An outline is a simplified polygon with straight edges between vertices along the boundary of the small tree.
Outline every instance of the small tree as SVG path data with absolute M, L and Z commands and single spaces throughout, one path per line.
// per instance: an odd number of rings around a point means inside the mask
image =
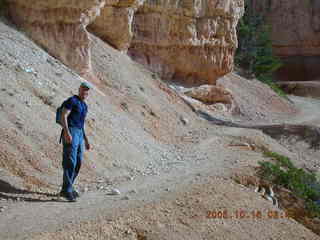
M 277 88 L 273 81 L 272 75 L 278 68 L 282 66 L 280 59 L 273 54 L 271 36 L 271 28 L 265 23 L 265 19 L 263 15 L 259 15 L 253 10 L 249 0 L 245 0 L 245 13 L 242 19 L 240 19 L 237 29 L 237 32 L 239 44 L 236 54 L 235 59 L 236 64 L 247 71 L 250 74 L 254 74 L 258 80 L 265 82 L 269 85 L 274 89 Z

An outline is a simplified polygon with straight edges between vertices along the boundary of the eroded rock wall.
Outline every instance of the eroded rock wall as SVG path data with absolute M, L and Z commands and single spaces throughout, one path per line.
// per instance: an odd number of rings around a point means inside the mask
M 102 39 L 114 47 L 120 50 L 125 51 L 129 48 L 133 37 L 132 25 L 134 14 L 137 9 L 145 0 L 106 0 L 106 5 L 101 11 L 100 16 L 89 26 L 89 30 Z
M 8 0 L 8 10 L 11 20 L 21 28 L 37 43 L 46 49 L 52 55 L 59 59 L 68 66 L 76 71 L 83 76 L 89 78 L 93 78 L 91 71 L 90 50 L 90 41 L 86 26 L 95 19 L 96 16 L 100 13 L 100 9 L 104 6 L 106 0 L 62 0 L 54 1 L 50 0 L 46 1 L 36 0 Z
M 146 0 L 142 6 L 138 8 L 133 21 L 134 36 L 128 53 L 136 60 L 141 63 L 148 66 L 154 71 L 160 74 L 161 78 L 178 81 L 188 85 L 214 84 L 217 79 L 232 70 L 234 53 L 237 46 L 236 27 L 237 23 L 243 12 L 243 0 L 184 0 L 166 1 L 162 0 L 156 1 Z
M 49 53 L 63 61 L 66 65 L 75 70 L 83 76 L 92 76 L 90 57 L 90 40 L 86 27 L 92 32 L 114 47 L 128 53 L 133 59 L 147 66 L 166 80 L 175 80 L 187 85 L 215 84 L 216 80 L 233 69 L 233 63 L 234 53 L 237 46 L 236 27 L 239 19 L 243 14 L 244 0 L 159 0 L 155 1 L 151 0 L 63 0 L 53 1 L 9 0 L 9 12 L 12 20 L 26 31 L 36 42 L 44 47 Z
M 319 66 L 320 56 L 320 1 L 316 0 L 307 0 L 303 1 L 299 0 L 251 0 L 251 3 L 259 14 L 265 14 L 267 21 L 272 27 L 272 36 L 273 46 L 275 54 L 281 57 L 285 64 L 278 72 L 277 75 L 281 80 L 291 81 L 312 80 L 320 80 L 320 70 Z
M 214 84 L 216 79 L 232 70 L 234 53 L 237 46 L 236 25 L 243 12 L 243 0 L 177 0 L 169 1 L 161 0 L 157 1 L 145 0 L 109 0 L 101 15 L 88 27 L 91 31 L 116 48 L 125 51 L 135 60 L 145 65 L 165 79 L 179 81 L 188 85 Z

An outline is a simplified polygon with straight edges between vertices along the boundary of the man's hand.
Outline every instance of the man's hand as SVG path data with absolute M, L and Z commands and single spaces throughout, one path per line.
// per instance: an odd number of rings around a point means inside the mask
M 91 147 L 90 143 L 86 140 L 85 142 L 85 146 L 86 150 L 90 150 L 91 148 Z
M 62 121 L 64 136 L 65 140 L 67 144 L 71 144 L 72 142 L 72 137 L 69 131 L 68 123 L 67 120 L 67 116 L 70 114 L 71 110 L 69 110 L 64 107 L 62 111 Z
M 72 142 L 72 137 L 70 133 L 65 133 L 64 136 L 67 144 L 71 144 Z

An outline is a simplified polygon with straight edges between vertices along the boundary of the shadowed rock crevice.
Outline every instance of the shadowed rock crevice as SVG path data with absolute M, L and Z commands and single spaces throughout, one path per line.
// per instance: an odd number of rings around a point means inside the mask
M 316 126 L 306 125 L 284 124 L 259 125 L 251 125 L 235 123 L 231 121 L 221 119 L 211 116 L 209 113 L 198 110 L 195 112 L 201 117 L 216 125 L 231 127 L 242 128 L 255 129 L 260 130 L 264 133 L 278 140 L 282 138 L 291 138 L 292 136 L 296 137 L 296 141 L 303 141 L 308 144 L 310 149 L 316 150 L 320 148 L 320 128 Z

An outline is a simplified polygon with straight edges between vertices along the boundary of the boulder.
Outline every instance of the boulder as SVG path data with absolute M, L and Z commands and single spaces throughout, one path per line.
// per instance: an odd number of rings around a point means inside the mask
M 199 87 L 195 87 L 185 92 L 184 94 L 188 96 L 198 100 L 206 104 L 223 103 L 228 104 L 232 104 L 232 97 L 231 92 L 230 92 L 222 87 L 215 86 L 209 85 L 203 85 Z

